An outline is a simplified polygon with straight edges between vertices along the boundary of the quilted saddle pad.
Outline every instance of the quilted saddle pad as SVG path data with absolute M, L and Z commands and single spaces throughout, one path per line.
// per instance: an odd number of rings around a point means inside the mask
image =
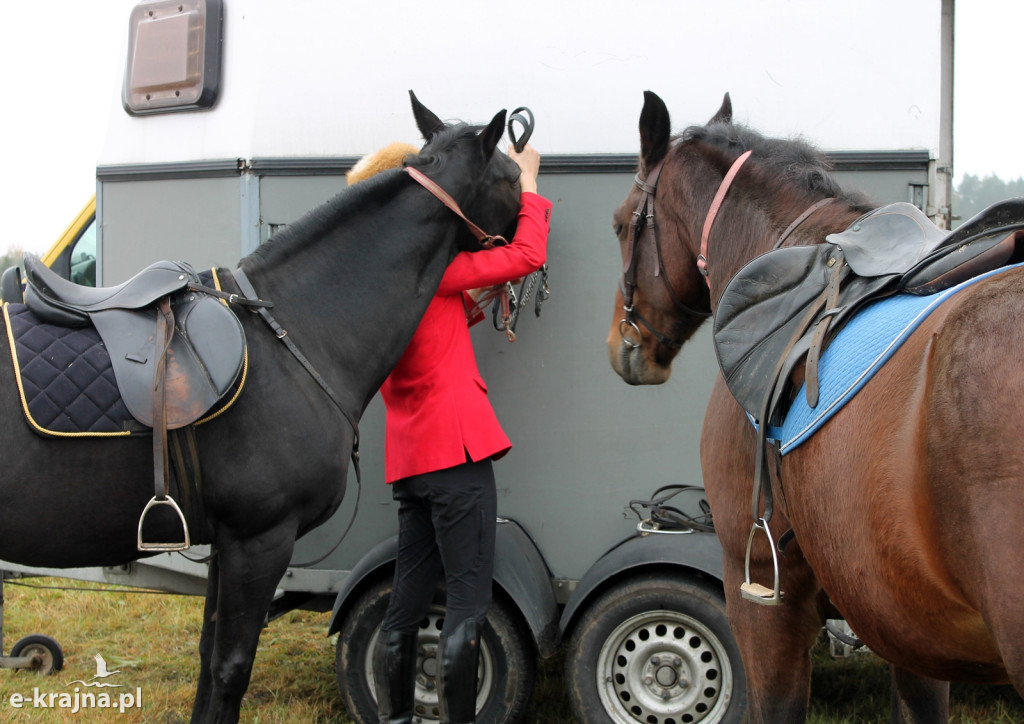
M 22 406 L 30 426 L 42 434 L 58 436 L 103 435 L 126 435 L 145 429 L 132 418 L 121 398 L 107 351 L 94 327 L 68 328 L 41 322 L 25 304 L 4 304 L 4 314 Z

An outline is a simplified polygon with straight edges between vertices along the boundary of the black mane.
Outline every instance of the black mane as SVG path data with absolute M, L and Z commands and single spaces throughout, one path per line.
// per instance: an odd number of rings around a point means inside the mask
M 307 240 L 313 240 L 337 226 L 339 219 L 366 207 L 368 200 L 379 195 L 390 196 L 403 181 L 405 176 L 400 169 L 391 169 L 377 174 L 349 188 L 343 190 L 297 220 L 291 223 L 251 253 L 246 259 L 251 263 L 266 264 L 291 245 Z M 478 135 L 483 127 L 460 123 L 441 129 L 423 148 L 419 154 L 408 157 L 405 162 L 408 166 L 441 170 L 449 157 L 444 151 L 465 138 Z
M 382 172 L 352 187 L 344 189 L 331 198 L 288 225 L 254 250 L 246 259 L 250 262 L 261 264 L 269 263 L 291 245 L 314 240 L 331 230 L 337 227 L 340 219 L 364 209 L 368 203 L 367 198 L 377 196 L 390 196 L 403 181 L 404 174 L 397 169 Z
M 714 123 L 707 126 L 690 126 L 679 135 L 679 141 L 700 141 L 722 150 L 732 157 L 751 149 L 760 166 L 769 176 L 813 194 L 822 194 L 829 197 L 849 197 L 834 179 L 832 165 L 820 150 L 802 139 L 769 138 L 754 130 L 740 124 L 728 123 Z

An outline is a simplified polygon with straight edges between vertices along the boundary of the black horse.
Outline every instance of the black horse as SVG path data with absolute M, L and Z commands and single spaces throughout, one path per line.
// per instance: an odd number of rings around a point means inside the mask
M 291 559 L 295 540 L 328 519 L 342 502 L 355 431 L 346 415 L 356 422 L 408 343 L 451 258 L 460 249 L 478 249 L 480 244 L 460 219 L 406 173 L 395 169 L 341 193 L 285 230 L 239 263 L 261 298 L 274 302 L 273 315 L 335 393 L 343 413 L 256 314 L 238 312 L 248 342 L 249 368 L 242 395 L 227 413 L 195 428 L 202 479 L 202 499 L 213 549 L 200 645 L 201 669 L 192 722 L 235 722 L 248 684 L 259 635 L 275 590 Z M 153 493 L 153 455 L 151 439 L 51 439 L 33 433 L 25 422 L 11 365 L 0 365 L 0 443 L 4 452 L 4 473 L 0 481 L 0 559 L 36 566 L 69 567 L 121 564 L 139 557 L 136 534 L 140 513 Z M 443 123 L 411 94 L 414 116 L 427 144 L 405 164 L 419 169 L 452 196 L 469 219 L 494 234 L 512 231 L 519 206 L 518 165 L 495 148 L 504 130 L 505 110 L 498 112 L 486 127 Z M 154 540 L 172 540 L 182 532 L 168 523 L 150 533 Z M 239 292 L 229 270 L 218 270 L 227 292 Z

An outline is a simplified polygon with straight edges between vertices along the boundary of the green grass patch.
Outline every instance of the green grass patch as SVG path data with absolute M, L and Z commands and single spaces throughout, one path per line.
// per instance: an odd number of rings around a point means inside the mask
M 141 593 L 135 590 L 60 579 L 26 579 L 31 588 L 8 581 L 5 587 L 4 654 L 22 637 L 37 632 L 58 640 L 66 657 L 63 670 L 48 678 L 26 671 L 0 671 L 0 722 L 136 722 L 178 724 L 189 720 L 199 664 L 198 648 L 203 602 L 199 597 Z M 335 638 L 325 636 L 330 614 L 294 611 L 272 622 L 262 633 L 251 682 L 242 707 L 242 721 L 257 724 L 353 724 L 344 709 L 334 675 Z M 810 721 L 814 724 L 868 724 L 890 722 L 888 668 L 870 653 L 834 662 L 823 648 L 816 650 Z M 94 709 L 74 713 L 56 708 L 41 710 L 30 706 L 35 687 L 44 694 L 73 692 L 75 679 L 87 680 L 96 673 L 95 654 L 103 656 L 109 669 L 122 672 L 105 680 L 123 687 L 106 689 L 115 699 L 120 692 L 141 689 L 143 706 L 119 712 Z M 954 684 L 952 688 L 951 721 L 960 724 L 1008 724 L 1024 722 L 1024 700 L 1010 687 Z M 539 663 L 536 694 L 525 720 L 530 724 L 575 724 L 563 685 L 564 654 Z M 18 710 L 9 704 L 14 693 L 27 694 L 25 706 Z M 34 586 L 57 586 L 61 590 Z

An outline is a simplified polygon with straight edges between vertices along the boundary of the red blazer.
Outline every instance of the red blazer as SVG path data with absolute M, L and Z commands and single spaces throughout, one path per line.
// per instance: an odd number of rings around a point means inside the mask
M 448 267 L 438 289 L 405 352 L 381 388 L 386 414 L 385 469 L 387 483 L 465 463 L 468 457 L 474 461 L 501 457 L 512 447 L 487 398 L 487 388 L 478 370 L 467 323 L 462 291 L 491 286 L 532 273 L 545 262 L 551 203 L 537 194 L 523 193 L 515 236 L 509 245 L 476 252 L 459 252 Z

